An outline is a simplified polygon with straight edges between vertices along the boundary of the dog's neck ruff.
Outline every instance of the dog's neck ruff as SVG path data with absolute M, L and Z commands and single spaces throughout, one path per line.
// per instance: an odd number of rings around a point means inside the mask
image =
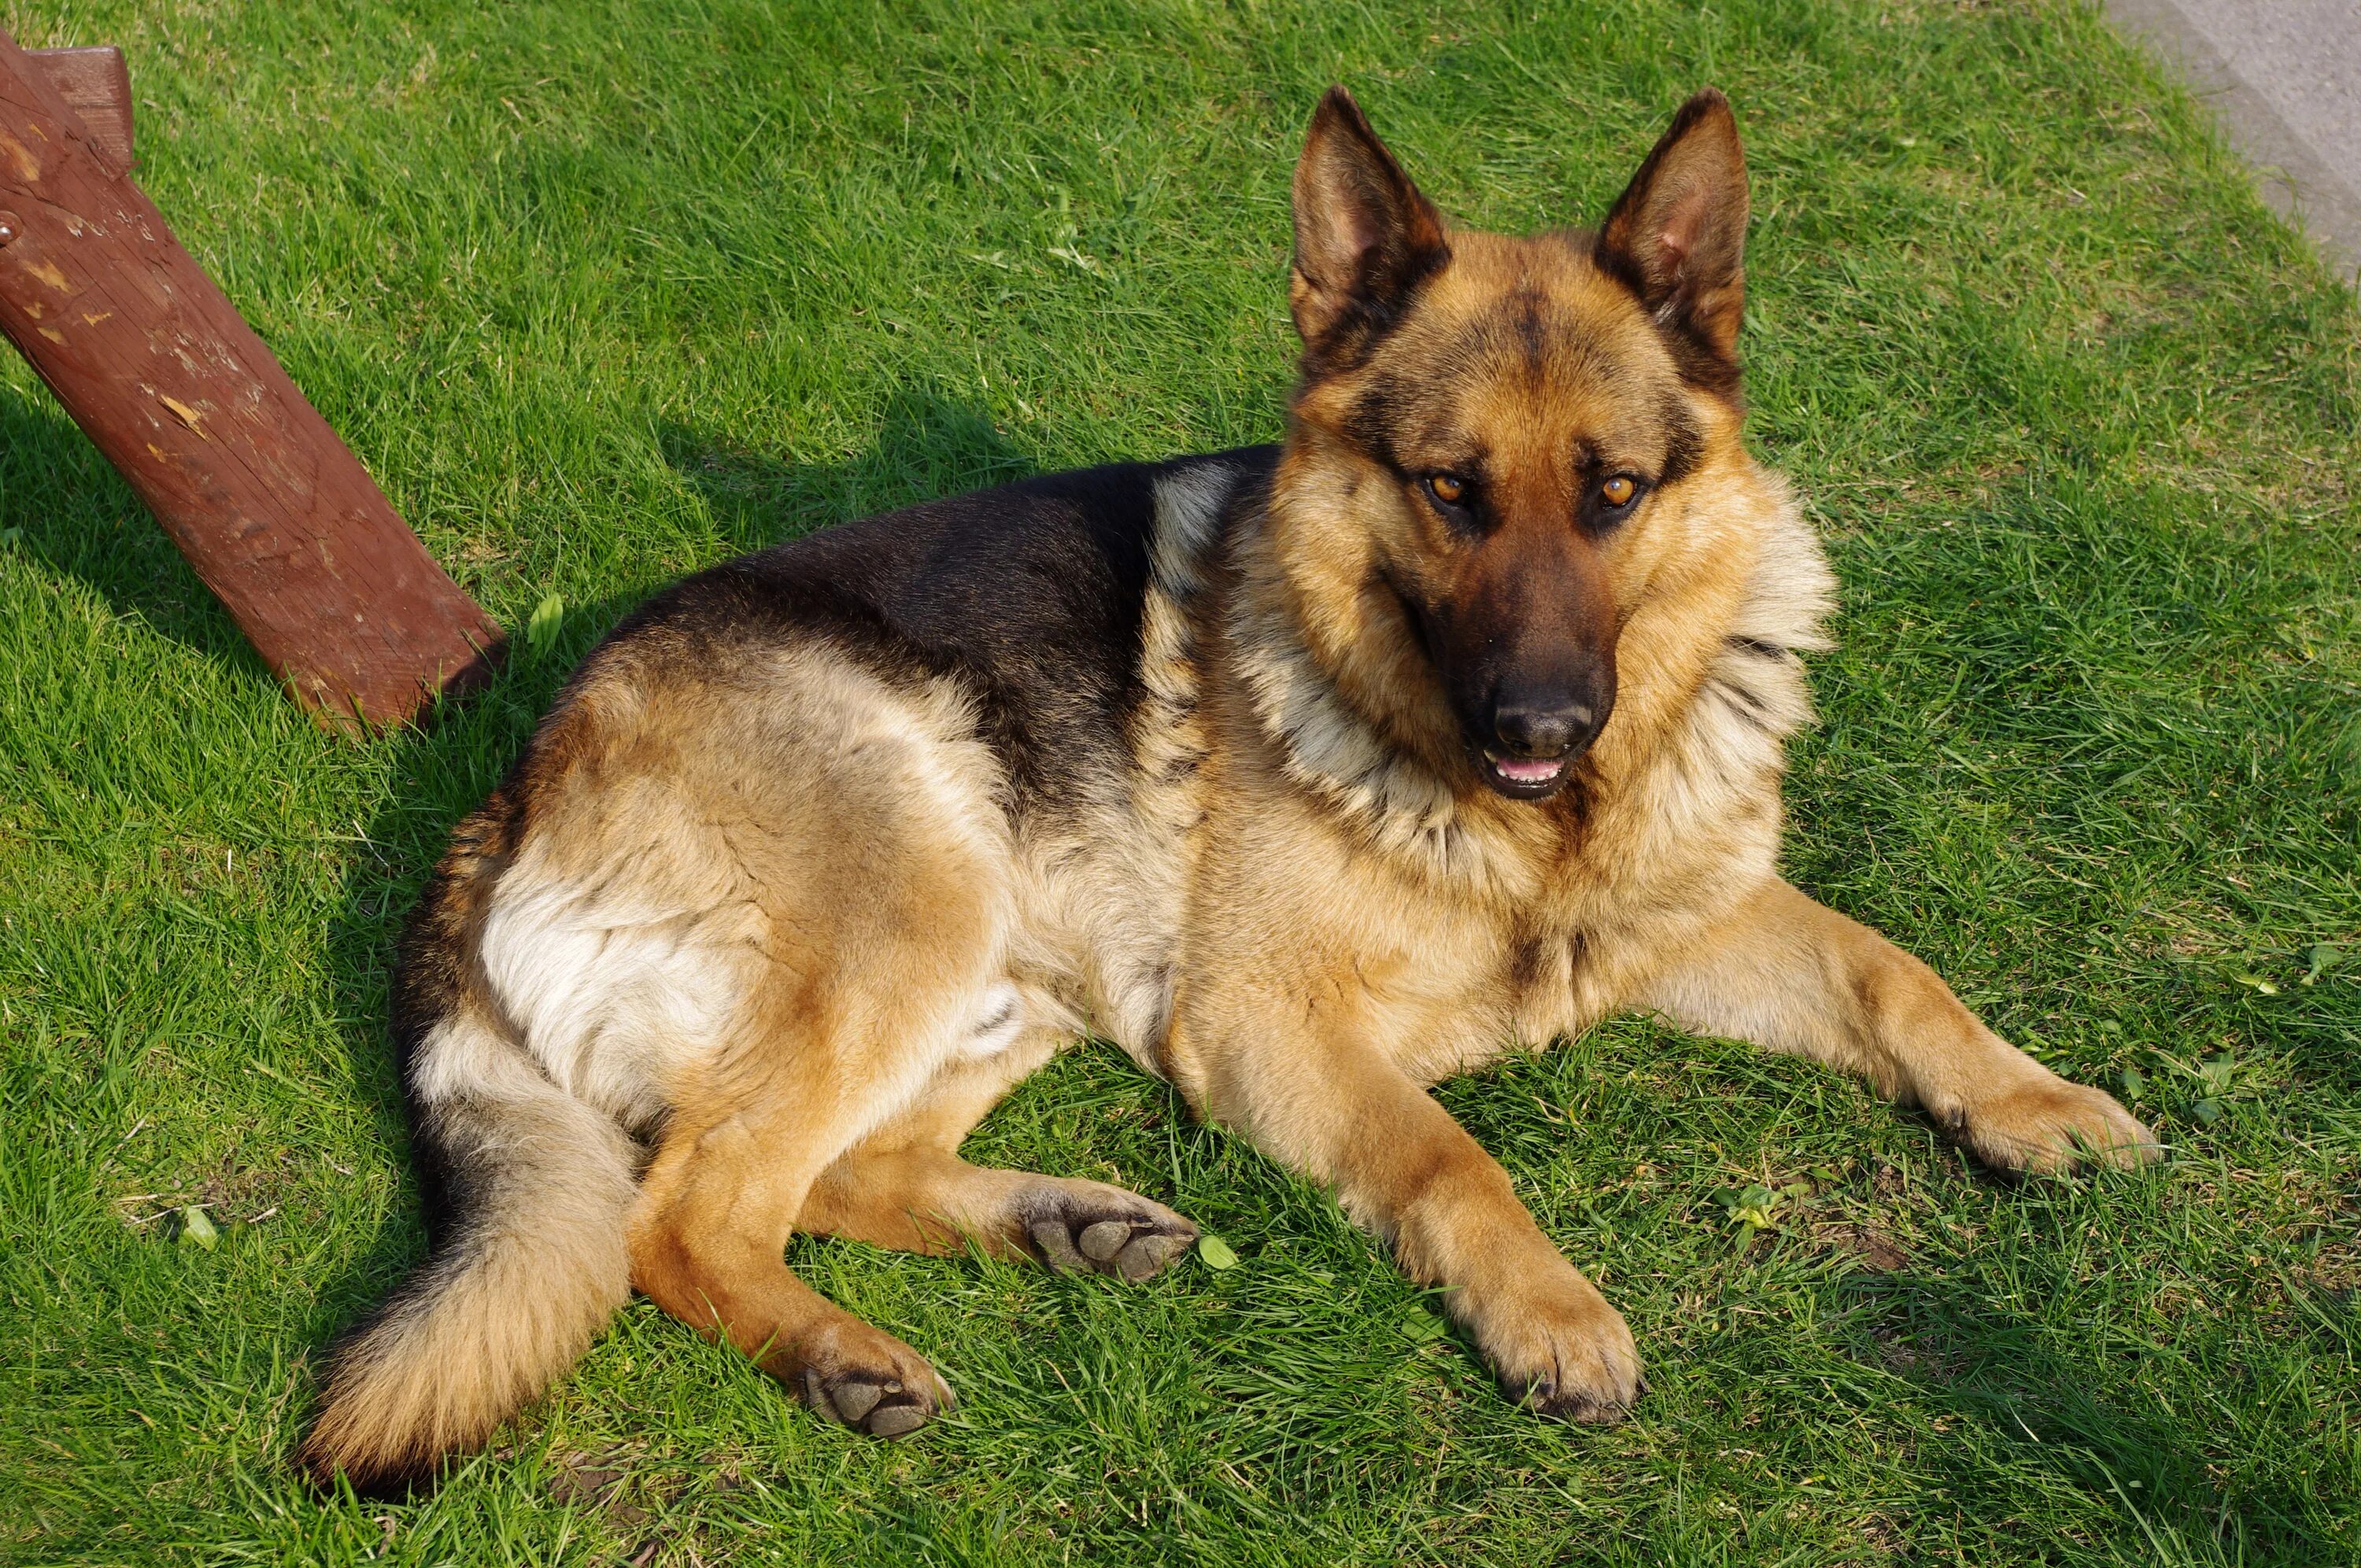
M 1370 718 L 1356 709 L 1304 641 L 1266 517 L 1254 517 L 1234 535 L 1238 589 L 1229 608 L 1232 648 L 1257 718 L 1291 779 L 1327 804 L 1378 849 L 1430 876 L 1482 892 L 1508 891 L 1516 875 L 1497 853 L 1485 814 L 1466 807 L 1456 785 L 1413 751 L 1389 741 Z M 1677 699 L 1670 721 L 1654 727 L 1649 752 L 1615 770 L 1627 795 L 1675 783 L 1666 805 L 1676 816 L 1712 812 L 1723 792 L 1696 787 L 1708 777 L 1737 785 L 1783 771 L 1784 740 L 1815 717 L 1798 652 L 1829 648 L 1821 622 L 1832 608 L 1833 580 L 1817 541 L 1776 477 L 1766 476 L 1768 494 L 1757 556 L 1735 614 L 1719 629 L 1702 679 Z M 1630 743 L 1610 720 L 1600 746 Z M 1595 817 L 1611 803 L 1593 798 L 1585 809 Z
M 1371 839 L 1376 848 L 1444 877 L 1482 881 L 1488 871 L 1480 849 L 1466 830 L 1452 784 L 1419 758 L 1389 741 L 1347 699 L 1305 643 L 1266 521 L 1257 517 L 1236 538 L 1237 592 L 1229 609 L 1238 670 L 1262 728 L 1278 751 L 1289 777 L 1326 803 Z

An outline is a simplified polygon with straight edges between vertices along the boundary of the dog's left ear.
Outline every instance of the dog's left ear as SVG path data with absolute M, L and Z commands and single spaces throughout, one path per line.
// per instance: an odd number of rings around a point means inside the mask
M 1422 280 L 1448 258 L 1443 221 L 1374 133 L 1351 94 L 1341 85 L 1331 87 L 1317 107 L 1293 178 L 1294 247 L 1290 308 L 1307 349 L 1316 352 L 1341 329 L 1383 329 Z
M 1687 100 L 1615 205 L 1596 243 L 1599 265 L 1626 280 L 1657 319 L 1681 328 L 1710 351 L 1734 364 L 1743 302 L 1742 252 L 1750 209 L 1743 154 L 1730 105 L 1720 91 L 1708 86 Z

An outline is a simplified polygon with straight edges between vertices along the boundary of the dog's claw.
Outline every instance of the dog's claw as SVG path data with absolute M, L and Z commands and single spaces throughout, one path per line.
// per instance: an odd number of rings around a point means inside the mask
M 1578 1388 L 1560 1388 L 1555 1379 L 1544 1378 L 1532 1381 L 1520 1396 L 1512 1387 L 1503 1386 L 1502 1393 L 1515 1403 L 1542 1417 L 1587 1425 L 1612 1425 L 1620 1423 L 1629 1415 L 1628 1406 Z M 1643 1382 L 1635 1388 L 1634 1399 L 1646 1389 Z

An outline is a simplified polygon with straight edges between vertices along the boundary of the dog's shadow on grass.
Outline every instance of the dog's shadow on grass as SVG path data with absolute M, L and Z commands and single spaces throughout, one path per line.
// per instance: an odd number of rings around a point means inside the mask
M 562 630 L 552 644 L 537 651 L 518 637 L 505 666 L 488 688 L 440 712 L 424 727 L 389 741 L 397 748 L 383 806 L 367 827 L 376 855 L 353 860 L 330 940 L 355 1094 L 374 1109 L 379 1133 L 401 1177 L 401 1197 L 390 1220 L 337 1277 L 319 1281 L 309 1329 L 313 1349 L 375 1303 L 425 1254 L 427 1239 L 412 1159 L 395 1049 L 387 1031 L 389 985 L 399 933 L 456 822 L 475 808 L 510 769 L 575 664 L 632 609 L 674 579 L 659 577 L 566 609 Z M 829 524 L 1029 475 L 1036 465 L 1005 439 L 987 416 L 954 400 L 909 392 L 890 402 L 873 444 L 841 463 L 796 463 L 768 455 L 747 444 L 675 423 L 657 425 L 663 456 L 709 509 L 719 543 L 715 559 L 796 537 Z
M 270 679 L 226 613 L 189 568 L 135 494 L 50 398 L 0 385 L 0 530 L 47 569 L 82 583 L 114 611 L 211 659 L 246 663 L 263 681 Z M 982 411 L 953 398 L 917 389 L 889 400 L 873 443 L 840 463 L 798 463 L 774 457 L 720 433 L 660 421 L 655 434 L 664 460 L 708 508 L 719 538 L 730 552 L 752 550 L 837 521 L 1026 477 L 1038 467 Z M 574 661 L 624 612 L 669 580 L 638 583 L 607 600 L 572 607 L 555 677 L 537 661 L 514 660 L 498 687 L 529 698 L 537 714 Z
M 899 394 L 887 404 L 877 438 L 864 452 L 839 464 L 801 464 L 780 461 L 731 440 L 670 422 L 658 422 L 656 435 L 666 463 L 700 496 L 725 538 L 738 550 L 757 548 L 831 523 L 1027 477 L 1037 471 L 1033 458 L 1012 444 L 988 415 L 955 400 L 916 390 Z

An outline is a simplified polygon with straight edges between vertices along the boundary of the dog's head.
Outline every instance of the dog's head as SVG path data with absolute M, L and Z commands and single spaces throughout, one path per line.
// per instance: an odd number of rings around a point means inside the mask
M 1729 103 L 1710 88 L 1689 99 L 1596 233 L 1567 230 L 1519 238 L 1448 227 L 1378 138 L 1341 86 L 1321 102 L 1293 180 L 1295 247 L 1290 304 L 1305 348 L 1282 481 L 1296 499 L 1285 559 L 1314 653 L 1377 706 L 1425 703 L 1428 731 L 1445 730 L 1493 791 L 1524 800 L 1553 795 L 1609 722 L 1616 704 L 1618 637 L 1674 542 L 1681 489 L 1713 451 L 1735 447 L 1747 188 L 1742 154 Z

